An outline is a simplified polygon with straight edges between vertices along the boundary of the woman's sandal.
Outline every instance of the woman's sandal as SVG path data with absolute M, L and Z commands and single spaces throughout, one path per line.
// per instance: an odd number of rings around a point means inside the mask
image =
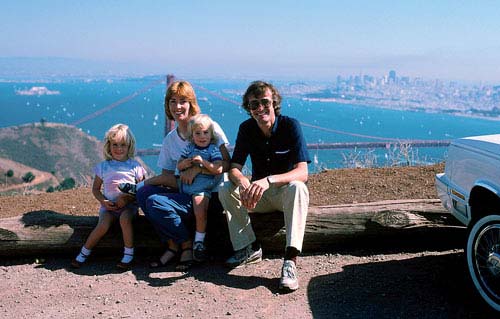
M 186 249 L 181 249 L 179 262 L 176 266 L 175 270 L 178 271 L 184 272 L 189 270 L 193 265 L 194 261 L 192 248 L 184 248 Z M 189 252 L 187 259 L 185 255 Z
M 165 267 L 171 263 L 177 257 L 178 253 L 178 251 L 176 251 L 170 248 L 167 248 L 167 249 L 163 255 L 161 256 L 164 256 L 168 254 L 166 261 L 166 262 L 163 263 L 161 257 L 160 257 L 155 261 L 154 261 L 149 264 L 150 268 L 158 268 Z

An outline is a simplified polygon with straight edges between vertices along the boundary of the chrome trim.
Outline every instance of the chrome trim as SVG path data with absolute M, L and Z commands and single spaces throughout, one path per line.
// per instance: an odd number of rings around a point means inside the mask
M 464 202 L 465 200 L 465 196 L 461 193 L 455 190 L 456 189 L 451 189 L 451 194 L 454 195 L 459 198 L 463 200 Z

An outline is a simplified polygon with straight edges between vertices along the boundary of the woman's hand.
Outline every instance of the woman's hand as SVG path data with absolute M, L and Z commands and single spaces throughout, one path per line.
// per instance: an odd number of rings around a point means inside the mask
M 201 172 L 201 168 L 196 166 L 194 166 L 181 172 L 180 173 L 180 178 L 182 183 L 186 184 L 191 185 L 196 176 Z
M 192 159 L 190 158 L 186 158 L 184 159 L 179 161 L 177 167 L 178 170 L 181 171 L 185 170 L 191 167 L 192 167 Z

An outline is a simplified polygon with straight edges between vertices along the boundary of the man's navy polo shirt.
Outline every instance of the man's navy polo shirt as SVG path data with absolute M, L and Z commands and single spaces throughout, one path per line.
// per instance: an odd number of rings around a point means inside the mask
M 292 170 L 295 164 L 302 162 L 311 162 L 304 137 L 298 120 L 279 114 L 276 118 L 272 131 L 271 137 L 266 137 L 259 128 L 255 119 L 251 118 L 240 124 L 235 146 L 231 162 L 243 165 L 250 154 L 252 169 L 252 181 L 260 179 L 270 175 L 285 173 Z

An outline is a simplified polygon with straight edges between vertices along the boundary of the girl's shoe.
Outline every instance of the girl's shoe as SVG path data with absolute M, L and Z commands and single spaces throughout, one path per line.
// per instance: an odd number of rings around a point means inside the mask
M 129 262 L 124 262 L 120 261 L 116 266 L 118 269 L 123 270 L 129 270 L 131 267 L 133 260 L 132 258 Z M 133 258 L 134 255 L 132 254 L 124 254 Z
M 84 264 L 80 262 L 75 259 L 74 258 L 71 262 L 71 267 L 75 269 L 77 269 L 82 268 L 80 267 Z
M 80 254 L 71 261 L 71 267 L 77 269 L 81 268 L 81 267 L 85 261 L 86 261 L 89 256 L 89 254 L 87 254 L 87 255 L 82 252 L 80 252 Z M 84 260 L 82 261 L 78 261 L 78 257 L 82 258 Z
M 121 262 L 121 261 L 117 263 L 116 267 L 121 270 L 127 270 L 131 269 L 132 261 L 131 261 L 127 263 Z

